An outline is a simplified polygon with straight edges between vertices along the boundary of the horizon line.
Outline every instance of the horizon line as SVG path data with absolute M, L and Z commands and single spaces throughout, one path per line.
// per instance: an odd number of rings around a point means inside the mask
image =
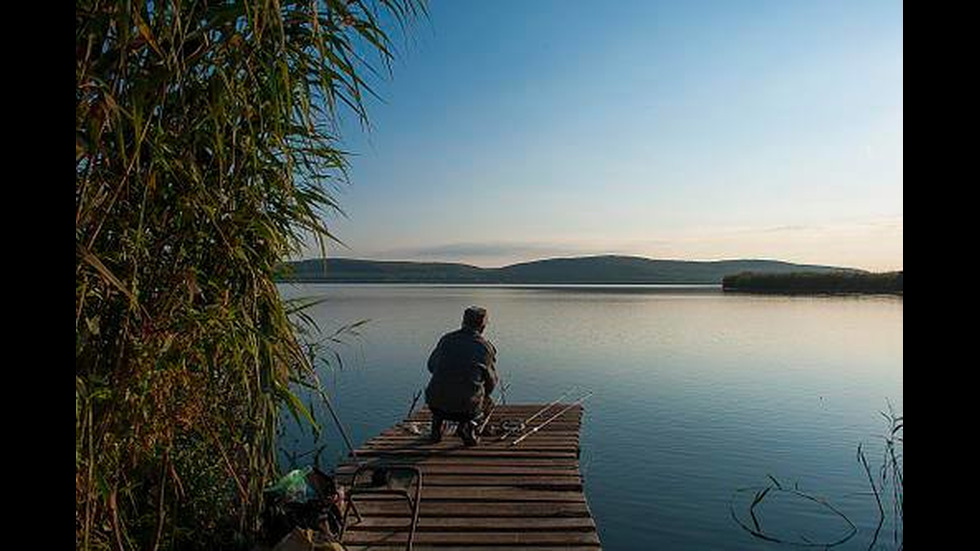
M 807 262 L 797 262 L 772 258 L 745 258 L 701 259 L 657 258 L 628 254 L 602 253 L 604 254 L 594 254 L 563 256 L 553 256 L 515 262 L 494 266 L 488 266 L 456 260 L 426 260 L 399 258 L 362 258 L 346 256 L 334 256 L 291 259 L 287 262 L 301 262 L 323 260 L 346 260 L 370 262 L 404 263 L 448 265 L 459 265 L 483 269 L 498 269 L 553 260 L 579 260 L 601 258 L 626 258 L 662 262 L 685 262 L 706 264 L 711 263 L 734 262 L 770 262 L 801 266 L 830 268 L 877 273 L 904 272 L 904 267 L 896 269 L 878 271 L 848 266 Z

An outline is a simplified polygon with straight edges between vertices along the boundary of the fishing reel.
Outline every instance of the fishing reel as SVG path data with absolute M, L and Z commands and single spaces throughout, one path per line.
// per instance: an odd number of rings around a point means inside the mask
M 505 433 L 514 433 L 522 431 L 526 426 L 524 422 L 520 420 L 506 419 L 501 422 L 500 425 L 501 430 Z
M 494 426 L 485 434 L 487 436 L 498 437 L 498 440 L 503 440 L 509 437 L 520 433 L 526 428 L 526 424 L 523 420 L 508 419 L 504 419 Z
M 510 419 L 506 419 L 497 423 L 487 424 L 481 434 L 484 436 L 488 436 L 492 437 L 499 436 L 502 438 L 521 432 L 526 426 L 523 421 Z

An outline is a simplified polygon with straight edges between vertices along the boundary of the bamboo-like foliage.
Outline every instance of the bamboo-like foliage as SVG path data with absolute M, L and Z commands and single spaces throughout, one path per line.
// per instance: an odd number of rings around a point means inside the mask
M 321 215 L 337 207 L 330 192 L 344 179 L 345 157 L 337 143 L 338 112 L 346 108 L 365 121 L 364 96 L 372 92 L 364 75 L 386 67 L 392 56 L 387 28 L 401 28 L 424 10 L 418 0 L 76 1 L 76 548 L 209 548 L 246 546 L 258 531 L 263 488 L 276 473 L 275 441 L 282 409 L 314 422 L 291 390 L 297 383 L 317 385 L 312 365 L 298 339 L 273 281 L 275 266 L 299 247 L 302 238 L 313 234 L 322 244 L 331 237 Z

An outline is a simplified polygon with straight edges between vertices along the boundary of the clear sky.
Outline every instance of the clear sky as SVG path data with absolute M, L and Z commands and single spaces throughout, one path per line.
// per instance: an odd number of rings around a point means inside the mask
M 332 256 L 384 259 L 458 261 L 489 267 L 545 257 L 614 253 L 669 259 L 701 260 L 763 258 L 880 270 L 903 269 L 903 4 L 890 1 L 570 1 L 430 1 L 430 19 L 416 24 L 407 40 L 400 39 L 392 78 L 376 86 L 384 101 L 369 103 L 372 128 L 367 134 L 347 124 L 344 147 L 353 152 L 351 182 L 337 196 L 348 217 L 331 219 L 331 227 L 350 248 L 330 247 Z

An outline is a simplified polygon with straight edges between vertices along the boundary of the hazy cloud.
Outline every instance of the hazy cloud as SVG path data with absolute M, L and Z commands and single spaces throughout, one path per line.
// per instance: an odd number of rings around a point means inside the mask
M 548 256 L 583 253 L 584 249 L 556 243 L 518 243 L 496 242 L 473 242 L 471 243 L 454 243 L 412 247 L 404 247 L 378 252 L 379 256 L 427 259 L 458 258 L 478 258 L 493 259 L 505 257 Z

